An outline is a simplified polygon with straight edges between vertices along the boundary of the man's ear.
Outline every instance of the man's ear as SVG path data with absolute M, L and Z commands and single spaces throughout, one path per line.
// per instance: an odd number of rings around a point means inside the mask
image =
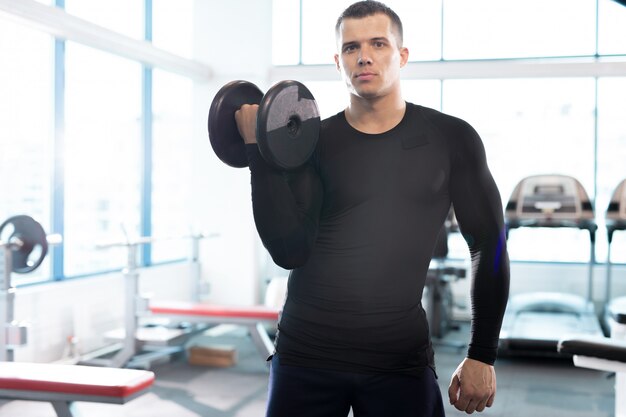
M 339 56 L 340 55 L 336 54 L 335 53 L 334 58 L 336 66 L 336 69 L 339 71 L 341 71 L 341 69 L 339 61 Z
M 401 47 L 400 50 L 401 61 L 400 62 L 400 66 L 403 67 L 407 64 L 409 56 L 409 52 L 408 48 L 404 47 Z

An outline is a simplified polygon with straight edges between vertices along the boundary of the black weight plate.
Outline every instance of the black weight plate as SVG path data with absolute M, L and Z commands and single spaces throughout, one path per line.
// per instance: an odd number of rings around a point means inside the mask
M 317 143 L 321 124 L 318 106 L 311 92 L 301 83 L 291 80 L 276 83 L 263 97 L 257 117 L 257 139 L 260 152 L 267 162 L 279 169 L 286 170 L 292 170 L 305 164 L 313 152 Z
M 263 96 L 262 91 L 255 85 L 246 81 L 239 80 L 227 83 L 218 91 L 211 104 L 208 117 L 208 133 L 211 145 L 218 158 L 229 166 L 240 168 L 248 166 L 244 141 L 237 128 L 235 113 L 243 104 L 259 104 Z
M 21 246 L 12 248 L 12 272 L 23 274 L 31 272 L 40 266 L 44 259 L 47 253 L 48 247 L 46 234 L 43 228 L 39 223 L 29 216 L 24 215 L 12 216 L 0 225 L 0 240 L 9 244 L 18 239 L 22 242 Z

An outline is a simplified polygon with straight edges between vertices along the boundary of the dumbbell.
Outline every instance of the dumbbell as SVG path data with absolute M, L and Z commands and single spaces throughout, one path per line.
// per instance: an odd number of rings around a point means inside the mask
M 257 144 L 262 157 L 272 166 L 281 170 L 293 170 L 305 164 L 315 149 L 321 125 L 318 106 L 311 92 L 301 83 L 291 80 L 281 81 L 271 87 L 265 95 L 256 85 L 247 81 L 237 80 L 228 83 L 221 88 L 212 101 L 208 118 L 208 132 L 211 145 L 218 158 L 229 166 L 241 168 L 248 166 L 245 144 L 237 128 L 235 113 L 244 104 L 258 104 L 256 131 Z

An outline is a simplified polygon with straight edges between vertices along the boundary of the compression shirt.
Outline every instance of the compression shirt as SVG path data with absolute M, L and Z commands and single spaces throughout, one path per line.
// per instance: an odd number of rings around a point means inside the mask
M 359 372 L 387 372 L 420 374 L 427 365 L 435 368 L 427 321 L 421 300 L 425 279 L 438 233 L 452 204 L 462 233 L 468 245 L 472 262 L 472 311 L 471 334 L 467 357 L 491 364 L 495 362 L 500 328 L 508 296 L 509 268 L 500 195 L 488 168 L 482 141 L 474 129 L 462 120 L 425 107 L 407 103 L 404 117 L 397 126 L 382 134 L 367 134 L 356 130 L 347 122 L 344 111 L 324 120 L 314 154 L 304 167 L 288 173 L 275 170 L 263 160 L 255 144 L 246 146 L 251 174 L 253 212 L 259 236 L 276 264 L 290 270 L 287 297 L 279 322 L 276 349 L 282 364 Z

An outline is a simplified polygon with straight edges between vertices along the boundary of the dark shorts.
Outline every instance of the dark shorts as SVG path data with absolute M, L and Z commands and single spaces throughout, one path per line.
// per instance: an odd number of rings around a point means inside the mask
M 276 354 L 271 360 L 267 413 L 265 417 L 346 417 L 352 407 L 354 417 L 445 417 L 441 393 L 434 372 L 430 367 L 426 369 L 421 377 L 393 374 L 363 374 L 281 365 Z

